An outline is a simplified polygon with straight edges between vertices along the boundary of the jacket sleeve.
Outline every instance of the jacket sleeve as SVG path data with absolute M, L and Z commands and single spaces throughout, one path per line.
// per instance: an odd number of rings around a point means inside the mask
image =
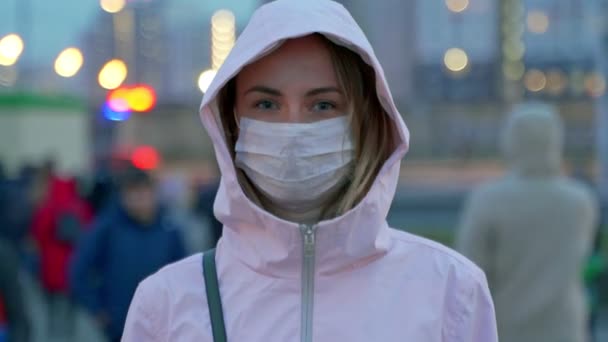
M 488 196 L 484 195 L 483 189 L 472 193 L 465 205 L 461 219 L 460 226 L 457 233 L 455 245 L 457 250 L 476 264 L 484 271 L 491 288 L 495 285 L 494 252 L 496 245 L 496 239 L 493 229 L 491 215 L 492 208 L 488 206 Z
M 102 224 L 95 226 L 84 235 L 79 243 L 71 263 L 70 272 L 70 285 L 73 296 L 77 301 L 93 314 L 99 314 L 103 312 L 102 303 L 99 291 L 100 291 L 98 284 L 95 284 L 94 279 L 103 273 L 102 266 L 103 268 L 104 252 L 107 247 L 106 239 L 109 227 Z
M 170 323 L 170 315 L 171 309 L 169 303 L 169 292 L 167 288 L 161 284 L 162 280 L 158 275 L 152 275 L 140 283 L 135 293 L 130 305 L 122 337 L 122 342 L 137 342 L 144 341 L 153 342 L 168 341 L 168 326 Z

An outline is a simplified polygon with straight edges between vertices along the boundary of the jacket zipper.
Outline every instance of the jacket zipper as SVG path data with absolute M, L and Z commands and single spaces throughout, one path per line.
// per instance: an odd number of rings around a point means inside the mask
M 315 240 L 316 226 L 302 224 L 300 228 L 303 240 L 303 260 L 302 271 L 301 324 L 301 342 L 312 342 L 313 316 L 314 294 L 315 268 Z

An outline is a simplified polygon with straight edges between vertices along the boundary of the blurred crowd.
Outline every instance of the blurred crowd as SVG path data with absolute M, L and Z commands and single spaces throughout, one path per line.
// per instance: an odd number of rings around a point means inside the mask
M 40 294 L 46 307 L 45 331 L 37 334 L 56 341 L 74 341 L 77 311 L 83 308 L 110 341 L 119 341 L 130 302 L 138 283 L 165 265 L 197 252 L 213 247 L 221 235 L 221 226 L 211 214 L 217 183 L 191 185 L 179 177 L 159 178 L 126 162 L 88 178 L 74 175 L 64 175 L 57 172 L 54 161 L 50 159 L 40 165 L 24 166 L 15 176 L 9 177 L 4 171 L 0 172 L 0 341 L 31 341 L 34 329 L 30 311 L 32 298 L 27 298 L 31 293 L 23 285 L 29 281 Z
M 191 254 L 213 248 L 221 235 L 222 225 L 213 217 L 213 204 L 218 181 L 195 184 L 178 175 L 159 177 L 125 162 L 101 169 L 92 177 L 60 174 L 50 159 L 40 165 L 24 166 L 16 175 L 8 176 L 0 166 L 0 341 L 31 341 L 34 330 L 30 313 L 31 293 L 24 284 L 30 281 L 43 300 L 45 309 L 44 340 L 63 341 L 75 340 L 76 312 L 85 311 L 108 341 L 119 341 L 131 299 L 139 282 L 164 266 Z M 600 205 L 589 177 L 579 174 L 566 178 L 561 171 L 563 128 L 559 116 L 548 106 L 536 104 L 517 108 L 505 125 L 502 143 L 508 167 L 503 178 L 476 188 L 464 207 L 459 229 L 455 231 L 455 247 L 484 270 L 495 302 L 500 337 L 510 341 L 533 341 L 530 336 L 547 336 L 543 341 L 582 341 L 595 333 L 608 263 L 602 245 L 603 235 Z

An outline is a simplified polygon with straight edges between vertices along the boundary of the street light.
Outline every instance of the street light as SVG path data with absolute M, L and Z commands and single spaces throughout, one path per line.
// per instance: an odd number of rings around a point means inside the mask
M 469 4 L 469 0 L 446 0 L 445 2 L 448 9 L 453 12 L 458 13 L 462 12 L 468 8 Z
M 536 34 L 542 34 L 547 32 L 550 23 L 549 18 L 545 12 L 541 11 L 532 11 L 528 13 L 526 23 L 527 21 L 527 26 L 529 31 Z
M 117 13 L 121 11 L 125 6 L 127 1 L 123 0 L 100 0 L 100 5 L 103 10 L 109 13 Z
M 548 72 L 547 75 L 547 91 L 551 94 L 556 96 L 561 94 L 566 88 L 568 84 L 568 80 L 562 71 L 556 69 Z
M 80 50 L 74 47 L 70 47 L 62 51 L 58 56 L 55 62 L 54 67 L 57 74 L 63 77 L 69 78 L 75 76 L 78 72 L 82 66 L 83 62 L 83 56 Z
M 606 89 L 606 81 L 603 75 L 597 72 L 593 72 L 586 76 L 584 83 L 585 87 L 588 94 L 592 97 L 597 98 L 601 97 L 605 93 Z
M 159 165 L 160 161 L 160 156 L 157 150 L 153 146 L 138 146 L 132 153 L 131 158 L 132 163 L 138 168 L 144 170 L 152 170 L 156 169 Z
M 107 103 L 112 110 L 119 112 L 129 111 L 138 112 L 147 112 L 153 109 L 156 103 L 157 99 L 156 93 L 154 89 L 148 85 L 142 84 L 132 86 L 122 86 L 112 91 L 108 94 Z
M 211 20 L 211 38 L 212 42 L 211 49 L 212 69 L 218 69 L 227 57 L 235 43 L 236 30 L 235 27 L 235 16 L 231 11 L 225 10 L 220 10 L 215 12 Z
M 217 71 L 213 69 L 208 69 L 200 74 L 198 81 L 198 84 L 199 88 L 203 94 L 207 91 L 210 85 L 217 73 Z
M 503 63 L 503 73 L 506 79 L 510 81 L 519 81 L 524 75 L 525 71 L 525 67 L 524 63 L 520 61 L 515 61 L 517 62 L 507 62 Z
M 22 39 L 19 35 L 15 34 L 10 34 L 0 39 L 0 65 L 6 66 L 10 66 L 16 63 L 24 49 L 24 44 Z
M 530 69 L 525 75 L 524 79 L 524 83 L 527 89 L 532 92 L 539 92 L 546 88 L 547 82 L 547 78 L 544 72 L 536 69 Z
M 102 88 L 110 90 L 118 88 L 125 80 L 127 76 L 128 72 L 126 64 L 121 60 L 117 59 L 113 59 L 106 63 L 102 68 L 99 74 L 98 79 L 99 83 Z
M 468 56 L 465 51 L 459 48 L 449 48 L 444 55 L 444 63 L 447 69 L 453 73 L 460 73 L 464 71 L 469 64 L 469 60 Z

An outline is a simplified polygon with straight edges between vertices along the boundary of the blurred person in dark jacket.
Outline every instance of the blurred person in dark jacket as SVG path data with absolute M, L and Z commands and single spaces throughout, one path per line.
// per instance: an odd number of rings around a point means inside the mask
M 166 264 L 179 260 L 185 256 L 185 248 L 180 231 L 181 227 L 171 220 L 167 212 L 158 201 L 155 182 L 146 172 L 130 167 L 119 179 L 119 198 L 96 219 L 90 231 L 82 240 L 73 261 L 71 272 L 71 283 L 73 294 L 77 300 L 92 314 L 111 341 L 119 341 L 131 299 L 139 282 Z
M 0 236 L 9 240 L 21 252 L 24 243 L 29 231 L 33 210 L 34 202 L 31 195 L 30 184 L 19 178 L 14 179 L 6 177 L 0 177 Z
M 26 310 L 24 294 L 19 279 L 19 256 L 15 248 L 5 238 L 0 238 L 0 310 L 5 317 L 8 329 L 8 341 L 13 342 L 22 342 L 29 341 L 29 322 Z

